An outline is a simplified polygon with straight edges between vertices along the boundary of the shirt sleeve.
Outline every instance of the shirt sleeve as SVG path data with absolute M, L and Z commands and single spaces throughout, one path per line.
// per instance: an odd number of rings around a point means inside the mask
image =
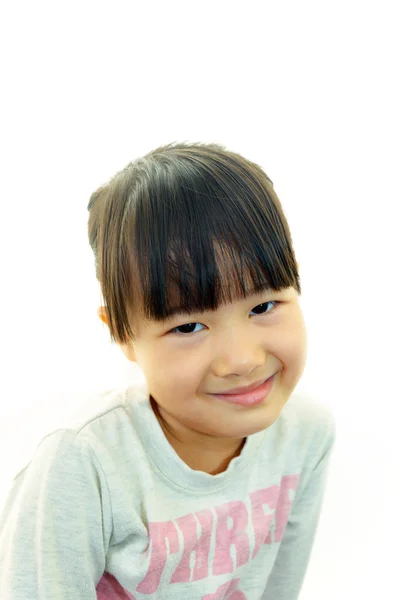
M 292 510 L 287 523 L 276 559 L 261 600 L 298 600 L 310 558 L 323 502 L 329 464 L 335 440 L 335 421 L 330 413 L 330 420 L 320 460 L 315 468 L 305 473 L 299 491 L 294 501 Z
M 97 598 L 96 587 L 105 569 L 105 557 L 109 536 L 104 506 L 108 503 L 108 489 L 103 472 L 90 445 L 73 431 L 59 430 L 42 440 L 32 461 L 14 480 L 0 518 L 0 598 L 14 600 L 93 600 Z

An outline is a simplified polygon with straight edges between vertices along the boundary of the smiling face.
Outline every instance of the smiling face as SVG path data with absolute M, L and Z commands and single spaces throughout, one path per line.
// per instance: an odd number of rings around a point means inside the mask
M 122 347 L 127 357 L 137 362 L 145 376 L 150 394 L 154 399 L 172 437 L 183 440 L 203 442 L 209 445 L 211 441 L 237 441 L 268 427 L 275 422 L 298 382 L 305 368 L 307 339 L 305 326 L 297 292 L 292 287 L 279 292 L 265 291 L 220 306 L 216 310 L 172 315 L 168 320 L 158 321 L 141 318 L 135 320 L 136 338 L 132 345 Z M 214 396 L 239 387 L 244 387 L 266 379 L 275 374 L 273 386 L 266 400 L 260 404 L 247 406 L 232 403 Z
M 96 273 L 101 284 L 105 307 L 99 310 L 101 318 L 109 324 L 111 339 L 120 345 L 128 358 L 138 363 L 146 378 L 154 412 L 168 440 L 181 457 L 191 466 L 208 454 L 209 460 L 199 468 L 213 473 L 240 448 L 243 438 L 267 428 L 275 422 L 301 377 L 306 362 L 306 331 L 298 300 L 301 293 L 300 278 L 287 219 L 270 180 L 260 166 L 215 144 L 178 144 L 160 148 L 129 165 L 92 195 L 90 202 L 89 238 L 96 257 Z M 260 383 L 275 375 L 268 397 L 264 402 L 247 404 L 230 402 L 219 394 Z

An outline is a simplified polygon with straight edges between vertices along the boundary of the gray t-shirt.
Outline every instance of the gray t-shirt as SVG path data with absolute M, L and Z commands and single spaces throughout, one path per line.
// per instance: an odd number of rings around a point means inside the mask
M 170 446 L 152 410 L 146 390 L 138 384 L 97 395 L 60 429 L 54 431 L 42 439 L 31 461 L 14 479 L 0 518 L 0 600 L 145 600 L 294 600 L 298 598 L 309 560 L 322 503 L 329 459 L 335 438 L 335 422 L 330 408 L 303 393 L 294 392 L 274 424 L 265 430 L 248 437 L 240 455 L 232 460 L 225 472 L 214 476 L 189 468 Z

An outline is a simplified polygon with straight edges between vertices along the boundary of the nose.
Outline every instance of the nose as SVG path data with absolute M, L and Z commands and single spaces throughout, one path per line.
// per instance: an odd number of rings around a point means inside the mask
M 251 374 L 252 371 L 263 365 L 266 362 L 265 351 L 260 341 L 250 337 L 248 331 L 245 333 L 232 329 L 214 343 L 214 352 L 211 370 L 216 377 L 224 377 L 236 375 L 244 377 Z

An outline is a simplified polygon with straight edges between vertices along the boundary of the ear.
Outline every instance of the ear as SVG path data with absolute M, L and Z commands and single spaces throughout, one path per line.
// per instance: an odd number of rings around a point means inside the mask
M 108 322 L 104 306 L 100 306 L 97 310 L 97 313 L 100 319 L 108 326 Z
M 136 355 L 133 344 L 131 341 L 126 343 L 118 343 L 118 344 L 125 355 L 131 362 L 136 362 Z M 108 326 L 109 326 L 107 317 L 104 306 L 100 306 L 97 310 L 98 315 L 101 320 Z

